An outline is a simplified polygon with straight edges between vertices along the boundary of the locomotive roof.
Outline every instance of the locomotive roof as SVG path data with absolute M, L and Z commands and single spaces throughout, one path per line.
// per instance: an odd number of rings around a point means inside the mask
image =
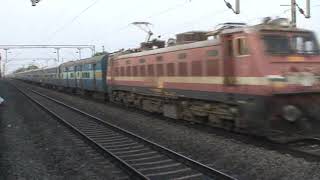
M 238 27 L 234 28 L 226 29 L 215 31 L 210 32 L 207 34 L 208 36 L 222 34 L 228 34 L 240 32 L 244 32 L 263 31 L 274 31 L 293 32 L 313 32 L 311 31 L 306 29 L 289 27 L 273 25 L 263 24 L 260 24 L 251 26 Z
M 177 34 L 178 35 L 185 35 L 199 33 L 208 33 L 208 31 L 202 31 L 198 30 L 200 31 L 189 31 Z
M 233 26 L 229 28 L 224 28 L 209 32 L 207 32 L 207 36 L 214 36 L 224 34 L 231 34 L 235 33 L 246 32 L 250 33 L 251 32 L 266 31 L 270 31 L 297 32 L 312 32 L 312 31 L 304 29 L 298 28 L 294 28 L 289 26 L 285 26 L 277 24 L 270 24 L 263 23 L 258 25 L 248 26 L 242 23 L 242 26 L 235 27 Z M 148 55 L 152 55 L 169 52 L 174 52 L 174 51 L 190 49 L 194 48 L 210 46 L 214 45 L 218 45 L 221 41 L 217 39 L 214 40 L 209 40 L 201 41 L 190 43 L 180 45 L 176 45 L 163 48 L 156 49 L 133 53 L 119 55 L 119 56 L 115 55 L 117 60 L 118 59 L 122 59 L 134 57 L 139 57 Z M 204 31 L 189 31 L 191 32 L 187 32 L 179 34 L 179 35 L 186 34 L 191 34 L 195 32 L 206 32 Z
M 263 24 L 257 24 L 259 25 L 251 26 L 252 29 L 255 29 L 259 31 L 278 31 L 295 32 L 313 32 L 311 31 L 306 29 L 290 27 L 280 26 L 269 25 Z
M 160 54 L 161 53 L 178 51 L 179 50 L 183 50 L 196 48 L 210 46 L 214 45 L 218 45 L 220 42 L 219 40 L 215 39 L 214 40 L 210 40 L 202 41 L 186 44 L 171 46 L 168 47 L 151 50 L 134 53 L 122 55 L 120 55 L 115 59 L 123 59 L 133 57 L 138 57 L 148 55 Z

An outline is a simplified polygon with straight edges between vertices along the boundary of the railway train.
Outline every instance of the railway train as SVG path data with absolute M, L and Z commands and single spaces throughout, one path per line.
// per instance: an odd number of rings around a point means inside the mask
M 279 19 L 267 20 L 260 24 L 250 26 L 239 23 L 226 23 L 214 31 L 194 31 L 178 34 L 175 39 L 171 39 L 167 42 L 155 39 L 151 41 L 142 43 L 140 47 L 136 49 L 126 50 L 82 60 L 68 62 L 54 68 L 36 70 L 14 74 L 15 78 L 33 82 L 53 87 L 102 95 L 112 102 L 119 103 L 126 106 L 139 108 L 149 112 L 159 113 L 166 117 L 178 120 L 185 120 L 204 124 L 210 126 L 267 137 L 277 141 L 287 141 L 319 135 L 320 122 L 320 83 L 319 79 L 320 71 L 320 58 L 318 42 L 313 31 L 291 27 L 287 20 L 281 18 Z

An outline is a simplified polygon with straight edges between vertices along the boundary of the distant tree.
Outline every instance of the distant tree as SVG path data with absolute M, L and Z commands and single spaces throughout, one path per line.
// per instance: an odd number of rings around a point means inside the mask
M 14 73 L 24 72 L 27 71 L 32 70 L 39 69 L 39 67 L 35 65 L 30 65 L 26 68 L 20 68 L 14 71 Z
M 30 65 L 25 69 L 30 70 L 39 69 L 39 67 L 35 65 Z
M 98 52 L 94 54 L 94 57 L 97 56 L 105 55 L 108 54 L 108 53 L 104 51 L 105 52 Z

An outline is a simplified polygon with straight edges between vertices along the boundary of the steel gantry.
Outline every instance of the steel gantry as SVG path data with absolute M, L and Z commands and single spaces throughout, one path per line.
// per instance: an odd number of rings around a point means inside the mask
M 84 49 L 90 49 L 92 53 L 92 57 L 95 53 L 95 45 L 0 45 L 0 50 L 4 50 L 5 52 L 5 57 L 2 61 L 2 68 L 1 73 L 2 71 L 2 76 L 4 76 L 6 71 L 6 65 L 9 61 L 8 60 L 8 53 L 10 53 L 9 50 L 14 49 L 54 49 L 56 50 L 57 58 L 56 58 L 59 63 L 60 61 L 60 50 L 63 49 L 78 49 L 79 59 L 83 58 L 81 56 L 81 50 Z M 1 63 L 1 59 L 0 61 Z

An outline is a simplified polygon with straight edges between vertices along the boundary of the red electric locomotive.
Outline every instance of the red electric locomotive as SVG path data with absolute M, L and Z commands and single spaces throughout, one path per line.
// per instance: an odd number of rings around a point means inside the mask
M 111 101 L 143 109 L 150 112 L 160 113 L 167 117 L 184 120 L 200 122 L 208 125 L 242 132 L 251 133 L 279 140 L 288 140 L 319 134 L 320 110 L 320 82 L 318 76 L 320 72 L 320 60 L 318 43 L 313 32 L 304 29 L 292 28 L 286 19 L 274 19 L 252 27 L 241 24 L 227 23 L 217 30 L 210 32 L 197 31 L 178 34 L 176 39 L 169 40 L 166 47 L 163 41 L 155 40 L 145 43 L 137 50 L 122 52 L 113 55 L 109 58 L 107 80 Z

